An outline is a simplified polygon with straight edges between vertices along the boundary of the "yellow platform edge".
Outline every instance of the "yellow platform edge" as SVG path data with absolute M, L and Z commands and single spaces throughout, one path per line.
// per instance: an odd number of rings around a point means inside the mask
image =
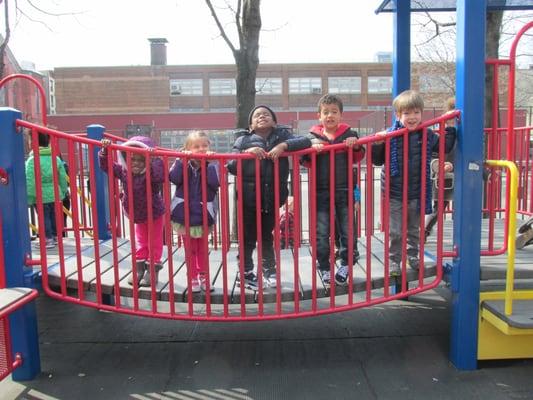
M 487 292 L 485 293 L 480 293 L 480 306 L 478 330 L 478 360 L 509 359 L 533 358 L 533 329 L 521 329 L 512 327 L 487 310 L 481 310 L 481 302 L 488 300 L 496 300 L 505 298 L 505 292 Z

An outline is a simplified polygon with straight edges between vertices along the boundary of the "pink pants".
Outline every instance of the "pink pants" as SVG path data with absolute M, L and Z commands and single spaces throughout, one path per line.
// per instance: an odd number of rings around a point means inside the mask
M 153 221 L 153 228 L 152 237 L 149 236 L 148 227 L 148 222 L 135 224 L 136 257 L 137 261 L 146 260 L 150 261 L 152 256 L 154 263 L 160 263 L 163 249 L 163 226 L 164 218 L 161 216 Z M 151 247 L 151 242 L 153 239 L 153 247 Z
M 189 260 L 188 268 L 192 278 L 196 278 L 200 275 L 207 275 L 207 264 L 208 258 L 206 252 L 206 242 L 207 238 L 206 236 L 198 238 L 190 238 Z M 186 242 L 184 237 L 182 238 L 184 245 Z

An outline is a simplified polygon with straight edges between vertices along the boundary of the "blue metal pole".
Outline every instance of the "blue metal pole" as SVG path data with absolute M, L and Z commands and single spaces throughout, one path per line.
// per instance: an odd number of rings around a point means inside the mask
M 99 165 L 98 156 L 99 148 L 94 147 L 91 155 L 93 163 L 95 167 L 95 176 L 96 182 L 91 182 L 91 190 L 94 184 L 96 191 L 97 208 L 98 218 L 98 233 L 100 240 L 106 240 L 111 238 L 108 227 L 110 219 L 109 212 L 107 176 L 101 169 L 96 167 Z M 87 137 L 100 142 L 104 137 L 105 128 L 101 125 L 94 124 L 87 126 Z
M 478 318 L 480 279 L 480 257 L 482 193 L 483 147 L 483 133 L 485 58 L 485 40 L 486 0 L 457 0 L 457 53 L 456 76 L 456 106 L 462 112 L 458 126 L 458 140 L 455 157 L 456 184 L 454 192 L 454 240 L 459 256 L 455 259 L 452 274 L 452 313 L 450 345 L 450 360 L 459 369 L 468 370 L 477 369 Z
M 410 65 L 411 61 L 410 56 L 410 0 L 394 0 L 396 7 L 394 14 L 393 41 L 393 91 L 392 89 L 393 98 L 405 90 L 410 89 Z
M 21 112 L 13 109 L 2 107 L 0 111 L 0 132 L 2 132 L 2 146 L 0 146 L 0 165 L 8 174 L 8 183 L 0 185 L 0 211 L 2 212 L 5 264 L 6 279 L 7 287 L 24 287 L 24 276 L 31 272 L 31 268 L 25 266 L 26 255 L 30 253 L 30 242 L 28 210 L 28 202 L 25 181 L 25 168 L 23 134 L 16 132 L 15 120 L 22 118 Z M 21 353 L 23 358 L 23 364 L 13 372 L 12 377 L 14 381 L 32 380 L 40 371 L 40 359 L 35 302 L 31 302 L 9 316 L 9 320 L 13 353 Z

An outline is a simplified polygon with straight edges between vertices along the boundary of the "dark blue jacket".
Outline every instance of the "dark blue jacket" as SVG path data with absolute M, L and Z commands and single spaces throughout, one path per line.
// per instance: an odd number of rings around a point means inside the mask
M 302 136 L 294 136 L 289 129 L 281 127 L 276 127 L 266 139 L 264 139 L 253 131 L 241 131 L 241 136 L 237 138 L 233 146 L 233 153 L 241 153 L 252 147 L 259 147 L 263 149 L 267 152 L 271 150 L 279 144 L 284 142 L 288 144 L 287 152 L 300 150 L 310 147 L 311 143 L 310 139 Z M 262 211 L 271 212 L 274 210 L 274 165 L 273 160 L 267 159 L 260 160 L 261 200 Z M 245 206 L 251 208 L 255 208 L 255 193 L 256 189 L 255 178 L 255 159 L 242 160 L 243 200 Z M 287 157 L 282 157 L 278 159 L 279 169 L 279 186 L 280 206 L 286 201 L 288 194 L 288 190 L 287 185 L 289 173 L 289 161 Z M 227 165 L 228 171 L 237 176 L 237 160 L 231 160 Z
M 408 200 L 420 199 L 420 194 L 422 181 L 421 177 L 422 167 L 422 146 L 423 130 L 408 133 Z M 403 169 L 404 161 L 403 136 L 398 136 L 395 140 L 391 140 L 391 154 L 392 152 L 392 146 L 396 145 L 399 175 L 394 176 L 390 175 L 390 198 L 402 199 L 403 195 Z M 385 142 L 372 144 L 372 160 L 375 165 L 380 166 L 385 164 Z M 431 152 L 438 152 L 439 146 L 439 135 L 428 128 L 427 131 L 427 144 L 429 151 L 428 165 L 431 158 Z M 456 136 L 454 130 L 448 132 L 445 137 L 445 152 L 449 153 L 453 148 Z M 385 188 L 385 170 L 383 169 L 381 173 L 381 178 L 382 188 Z M 430 196 L 431 191 L 425 193 Z M 426 151 L 426 156 L 428 155 L 427 148 Z

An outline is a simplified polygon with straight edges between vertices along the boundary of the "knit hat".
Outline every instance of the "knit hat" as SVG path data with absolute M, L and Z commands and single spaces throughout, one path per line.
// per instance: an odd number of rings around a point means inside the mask
M 253 113 L 259 108 L 264 108 L 268 110 L 272 116 L 274 122 L 277 123 L 277 119 L 276 115 L 273 110 L 269 107 L 265 105 L 257 105 L 250 111 L 248 121 L 249 125 L 251 125 Z
M 134 136 L 127 141 L 121 144 L 122 146 L 143 148 L 147 149 L 155 147 L 155 142 L 150 137 L 144 136 Z M 124 168 L 127 164 L 125 156 L 125 152 L 118 152 L 118 161 Z M 143 171 L 140 173 L 144 173 L 144 169 Z

